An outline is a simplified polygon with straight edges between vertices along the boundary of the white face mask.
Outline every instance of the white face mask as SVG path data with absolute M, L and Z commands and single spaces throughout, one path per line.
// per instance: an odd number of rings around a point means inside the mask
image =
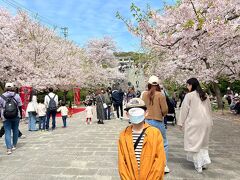
M 144 121 L 145 117 L 144 118 L 145 111 L 141 108 L 133 108 L 128 111 L 129 115 L 130 121 L 132 124 L 138 124 Z

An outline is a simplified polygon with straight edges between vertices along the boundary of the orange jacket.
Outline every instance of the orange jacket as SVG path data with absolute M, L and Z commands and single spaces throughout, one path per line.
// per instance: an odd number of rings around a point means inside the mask
M 143 147 L 140 160 L 140 172 L 138 169 L 138 164 L 135 155 L 133 140 L 132 135 L 132 126 L 128 126 L 120 135 L 118 147 L 118 159 L 119 173 L 122 180 L 163 180 L 164 174 L 164 168 L 166 163 L 166 159 L 164 149 L 162 136 L 160 132 L 157 128 L 153 127 L 146 123 L 145 122 L 144 128 L 148 127 L 145 132 L 145 135 L 143 143 Z

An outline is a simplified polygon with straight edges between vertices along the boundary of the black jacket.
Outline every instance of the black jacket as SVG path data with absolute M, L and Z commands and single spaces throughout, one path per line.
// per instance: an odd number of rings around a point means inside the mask
M 114 90 L 113 92 L 112 90 L 112 100 L 114 105 L 118 105 L 122 104 L 123 100 L 124 92 L 118 90 Z

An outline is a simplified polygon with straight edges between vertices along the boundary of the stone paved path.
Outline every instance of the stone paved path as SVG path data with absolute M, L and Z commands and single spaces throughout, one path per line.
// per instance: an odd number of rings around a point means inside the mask
M 10 156 L 5 155 L 4 138 L 0 139 L 0 179 L 9 180 L 51 180 L 74 179 L 89 180 L 93 179 L 106 180 L 112 180 L 119 179 L 117 168 L 117 141 L 119 133 L 127 124 L 127 121 L 114 120 L 108 121 L 103 125 L 96 124 L 96 122 L 91 125 L 84 125 L 84 114 L 80 113 L 68 121 L 69 128 L 61 129 L 62 122 L 58 118 L 57 125 L 58 128 L 54 131 L 48 132 L 28 132 L 26 129 L 26 124 L 21 124 L 21 129 L 28 138 L 19 140 L 18 149 Z M 182 179 L 186 180 L 219 179 L 223 180 L 240 179 L 240 124 L 220 119 L 215 119 L 214 124 L 213 136 L 211 141 L 210 152 L 210 156 L 212 159 L 212 164 L 209 169 L 202 174 L 197 174 L 193 168 L 193 165 L 185 160 L 185 154 L 183 150 L 183 135 L 177 127 L 169 125 L 168 131 L 168 135 L 170 146 L 170 158 L 168 164 L 172 172 L 167 175 L 165 179 L 170 180 L 178 180 Z

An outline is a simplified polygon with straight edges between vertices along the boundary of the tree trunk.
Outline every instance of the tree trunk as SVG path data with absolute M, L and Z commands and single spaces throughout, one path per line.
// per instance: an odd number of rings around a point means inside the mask
M 63 104 L 64 102 L 66 105 L 68 91 L 66 90 L 64 90 L 63 100 Z
M 220 89 L 217 83 L 213 82 L 212 83 L 213 89 L 215 93 L 217 100 L 218 105 L 218 109 L 224 110 L 223 109 L 223 105 L 222 98 L 221 94 Z
M 4 91 L 4 86 L 5 88 L 4 83 L 0 82 L 0 93 L 3 93 Z

